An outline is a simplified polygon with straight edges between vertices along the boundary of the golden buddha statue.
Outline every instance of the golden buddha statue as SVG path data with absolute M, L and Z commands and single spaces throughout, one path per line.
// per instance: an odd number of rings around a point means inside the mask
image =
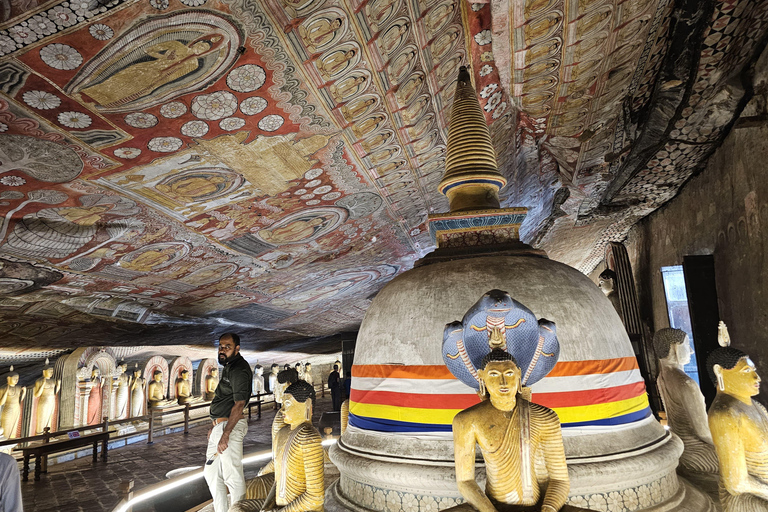
M 513 356 L 496 347 L 483 360 L 477 371 L 480 382 L 480 393 L 488 399 L 457 414 L 453 422 L 453 429 L 457 486 L 467 503 L 451 510 L 477 510 L 481 512 L 499 512 L 523 510 L 550 512 L 579 510 L 565 505 L 570 486 L 558 416 L 550 409 L 530 402 L 521 396 L 521 372 Z M 487 487 L 484 493 L 475 480 L 475 459 L 476 445 L 480 446 L 486 466 Z M 536 473 L 535 460 L 544 460 L 549 481 L 543 496 Z
M 0 412 L 0 427 L 5 434 L 6 438 L 11 439 L 18 437 L 17 435 L 19 420 L 21 416 L 21 406 L 26 394 L 26 388 L 18 386 L 19 378 L 19 374 L 13 371 L 13 366 L 10 366 L 10 372 L 6 377 L 7 385 L 0 389 L 0 407 L 2 407 L 2 412 Z
M 660 363 L 657 384 L 667 416 L 670 429 L 684 442 L 684 449 L 678 469 L 687 472 L 716 474 L 718 470 L 718 461 L 708 424 L 705 401 L 698 384 L 685 373 L 683 367 L 690 362 L 692 353 L 688 336 L 683 330 L 666 328 L 655 333 L 653 340 L 655 351 Z
M 181 369 L 180 376 L 176 379 L 175 388 L 177 403 L 180 405 L 201 401 L 201 397 L 193 397 L 191 390 L 191 384 L 189 380 L 189 371 L 186 369 Z
M 60 380 L 54 381 L 53 377 L 54 369 L 48 363 L 47 358 L 42 371 L 42 377 L 36 380 L 33 390 L 33 397 L 37 398 L 36 423 L 35 434 L 42 434 L 46 427 L 53 427 L 53 415 L 56 403 L 56 395 L 58 394 L 61 384 Z
M 730 346 L 730 339 L 725 324 L 721 322 L 719 328 L 719 340 L 721 347 L 712 352 L 707 359 L 707 368 L 711 378 L 717 383 L 717 393 L 708 413 L 709 425 L 719 460 L 720 480 L 720 499 L 724 512 L 753 512 L 768 511 L 768 413 L 764 407 L 752 398 L 759 393 L 760 378 L 757 373 L 754 364 L 746 354 Z
M 152 380 L 148 386 L 148 408 L 155 408 L 170 405 L 174 401 L 166 399 L 164 392 L 164 388 L 162 380 L 163 374 L 161 370 L 158 369 L 153 372 Z
M 303 381 L 297 381 L 289 386 L 284 392 L 282 413 L 285 424 L 273 437 L 273 472 L 267 472 L 265 467 L 261 475 L 247 482 L 246 499 L 237 502 L 230 508 L 230 512 L 239 512 L 278 509 L 282 512 L 296 512 L 323 511 L 325 489 L 324 484 L 324 455 L 320 433 L 311 425 L 312 409 L 311 397 L 313 390 L 312 386 Z M 274 489 L 274 503 L 271 503 L 271 496 L 270 487 Z
M 218 385 L 219 380 L 218 377 L 218 368 L 212 368 L 209 375 L 205 378 L 205 391 L 204 398 L 207 402 L 213 400 L 216 388 Z

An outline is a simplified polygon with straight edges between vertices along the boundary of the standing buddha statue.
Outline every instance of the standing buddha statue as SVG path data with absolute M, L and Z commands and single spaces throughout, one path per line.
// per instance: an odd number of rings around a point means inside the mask
M 35 434 L 42 434 L 45 428 L 53 426 L 53 416 L 56 404 L 56 396 L 60 390 L 61 380 L 54 381 L 53 377 L 54 369 L 49 364 L 48 358 L 46 360 L 42 372 L 42 377 L 36 380 L 33 390 L 33 397 L 37 398 L 36 421 Z
M 13 366 L 10 366 L 10 372 L 6 378 L 7 382 L 6 386 L 0 389 L 0 406 L 3 410 L 0 414 L 0 427 L 3 431 L 6 438 L 11 439 L 18 437 L 17 434 L 19 422 L 21 415 L 21 405 L 27 392 L 24 387 L 18 386 L 19 374 L 13 371 Z
M 262 395 L 266 393 L 263 373 L 264 369 L 261 365 L 257 364 L 254 368 L 252 390 L 253 394 Z
M 127 417 L 128 413 L 128 406 L 130 391 L 130 377 L 127 372 L 127 365 L 123 362 L 116 367 L 117 377 L 115 381 L 116 388 L 115 419 L 123 419 Z
M 134 373 L 130 387 L 131 391 L 131 417 L 141 416 L 143 412 L 145 400 L 145 395 L 144 391 L 145 379 L 142 378 L 142 372 L 138 367 L 138 363 L 135 363 Z
M 752 398 L 759 393 L 760 378 L 753 363 L 747 354 L 730 346 L 730 338 L 725 324 L 721 322 L 719 328 L 719 342 L 721 346 L 710 354 L 707 360 L 707 368 L 710 376 L 717 386 L 717 393 L 708 413 L 709 425 L 719 460 L 720 480 L 720 499 L 724 512 L 757 512 L 768 511 L 768 413 L 763 405 Z

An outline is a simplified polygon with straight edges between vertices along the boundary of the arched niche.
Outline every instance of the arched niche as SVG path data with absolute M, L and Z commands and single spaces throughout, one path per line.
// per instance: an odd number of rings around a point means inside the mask
M 193 387 L 193 394 L 196 396 L 203 396 L 205 393 L 206 379 L 210 374 L 212 369 L 218 369 L 218 361 L 214 358 L 207 358 L 200 361 L 194 376 Z
M 110 411 L 112 391 L 112 379 L 115 369 L 115 359 L 113 351 L 107 347 L 84 347 L 75 349 L 72 353 L 59 358 L 54 367 L 54 378 L 61 381 L 61 389 L 59 399 L 58 427 L 64 429 L 82 426 L 87 418 L 88 399 L 90 394 L 90 381 L 91 373 L 94 367 L 98 368 L 102 378 L 106 379 L 103 389 L 103 395 L 101 417 L 108 416 Z
M 162 389 L 165 391 L 167 399 L 167 394 L 169 378 L 169 368 L 168 361 L 161 356 L 154 356 L 145 363 L 142 374 L 145 380 L 145 400 L 148 400 L 149 394 L 149 385 L 153 379 L 154 370 L 160 370 L 162 373 Z M 143 367 L 140 363 L 139 368 Z
M 189 373 L 190 377 L 192 377 L 193 371 L 192 363 L 189 357 L 183 356 L 178 356 L 171 360 L 168 380 L 167 393 L 166 397 L 169 399 L 176 399 L 176 382 L 180 375 L 185 368 Z

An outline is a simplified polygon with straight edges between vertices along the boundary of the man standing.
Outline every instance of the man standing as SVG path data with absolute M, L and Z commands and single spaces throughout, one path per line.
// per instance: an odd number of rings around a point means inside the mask
M 328 386 L 331 392 L 332 397 L 333 411 L 340 411 L 341 401 L 341 386 L 339 370 L 339 365 L 334 363 L 333 370 L 329 375 L 328 382 Z
M 242 465 L 243 441 L 247 431 L 247 423 L 243 416 L 243 410 L 249 400 L 251 392 L 252 372 L 247 362 L 240 354 L 240 340 L 238 334 L 226 333 L 219 338 L 218 362 L 224 367 L 210 406 L 210 414 L 213 425 L 210 431 L 204 469 L 204 475 L 213 498 L 215 512 L 224 512 L 228 511 L 227 492 L 229 488 L 232 504 L 244 498 L 246 489 Z

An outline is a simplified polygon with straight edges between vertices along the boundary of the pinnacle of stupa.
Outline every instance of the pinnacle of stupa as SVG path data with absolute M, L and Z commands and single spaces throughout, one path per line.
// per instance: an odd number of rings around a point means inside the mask
M 437 189 L 448 198 L 451 212 L 465 212 L 481 210 L 496 209 L 500 207 L 498 191 L 506 184 L 506 180 L 498 170 L 495 154 L 487 124 L 466 66 L 461 66 L 459 73 L 449 128 L 445 174 Z

